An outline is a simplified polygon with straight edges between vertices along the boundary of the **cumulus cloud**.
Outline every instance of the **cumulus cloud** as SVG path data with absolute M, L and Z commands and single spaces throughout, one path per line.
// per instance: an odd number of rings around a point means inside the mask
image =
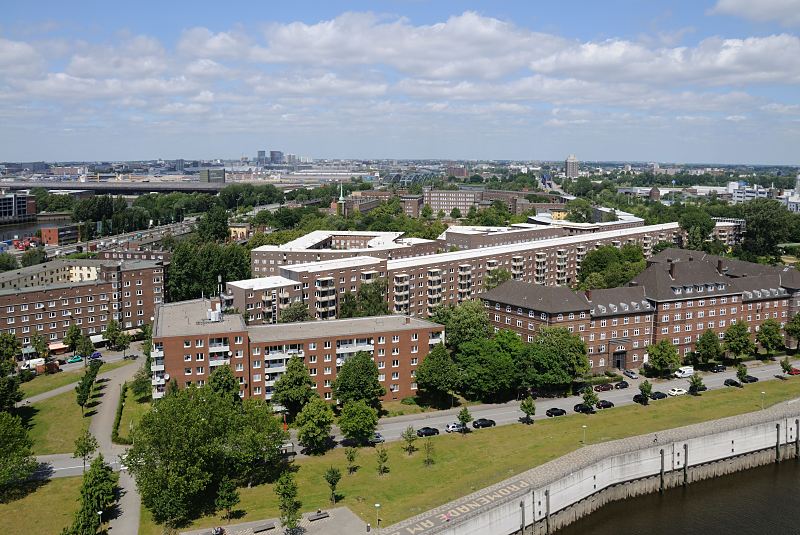
M 758 22 L 776 21 L 785 25 L 800 25 L 800 0 L 718 0 L 715 6 L 710 10 L 710 14 L 730 15 Z

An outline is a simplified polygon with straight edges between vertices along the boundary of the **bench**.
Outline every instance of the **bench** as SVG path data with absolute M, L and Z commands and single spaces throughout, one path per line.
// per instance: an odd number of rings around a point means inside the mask
M 329 513 L 327 512 L 317 512 L 308 516 L 308 520 L 312 522 L 323 519 L 328 518 L 329 518 Z
M 253 528 L 253 532 L 256 533 L 261 533 L 270 530 L 275 529 L 276 525 L 275 522 L 271 522 L 259 525 L 258 525 Z

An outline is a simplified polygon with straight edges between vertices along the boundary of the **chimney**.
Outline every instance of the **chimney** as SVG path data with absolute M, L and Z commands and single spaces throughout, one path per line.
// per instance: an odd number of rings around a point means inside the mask
M 669 273 L 671 278 L 674 279 L 674 272 L 676 263 L 674 262 L 670 262 L 669 267 Z
M 592 290 L 590 289 L 588 290 L 586 290 L 585 293 L 587 300 L 590 301 L 592 300 Z
M 723 274 L 723 261 L 722 259 L 718 259 L 717 266 L 717 271 L 721 274 Z
M 412 319 L 408 316 L 406 316 L 405 319 L 405 324 L 410 324 L 410 319 Z

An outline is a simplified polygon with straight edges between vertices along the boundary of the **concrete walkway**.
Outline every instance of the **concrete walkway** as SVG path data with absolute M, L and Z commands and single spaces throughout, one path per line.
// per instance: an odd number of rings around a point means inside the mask
M 366 524 L 356 515 L 345 506 L 323 510 L 329 514 L 329 517 L 311 522 L 308 518 L 312 513 L 304 514 L 300 522 L 304 535 L 354 535 L 366 533 Z M 263 532 L 267 534 L 278 534 L 282 533 L 279 520 L 274 518 L 238 524 L 223 525 L 226 535 L 253 535 L 255 529 L 272 523 L 275 527 Z M 210 535 L 211 528 L 182 532 L 185 535 Z

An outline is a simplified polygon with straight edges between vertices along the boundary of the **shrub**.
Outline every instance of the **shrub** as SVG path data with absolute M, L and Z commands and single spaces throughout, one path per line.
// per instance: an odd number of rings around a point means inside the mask
M 401 400 L 401 404 L 408 405 L 416 406 L 418 404 L 417 401 L 416 397 L 411 396 L 413 397 L 406 397 Z
M 117 408 L 111 435 L 112 442 L 116 444 L 123 444 L 128 445 L 133 443 L 129 438 L 124 438 L 119 436 L 118 432 L 121 420 L 122 413 L 124 406 L 128 386 L 126 381 L 121 386 L 120 396 Z

